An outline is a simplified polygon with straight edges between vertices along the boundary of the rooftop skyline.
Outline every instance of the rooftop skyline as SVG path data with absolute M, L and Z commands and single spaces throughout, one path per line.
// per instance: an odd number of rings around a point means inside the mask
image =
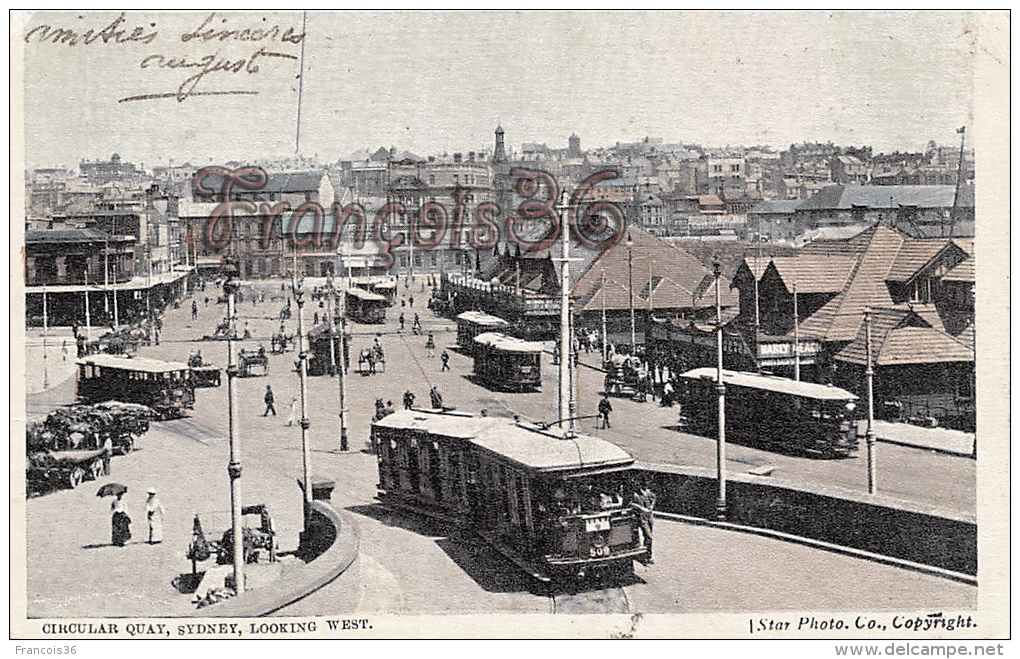
M 172 161 L 196 164 L 294 156 L 299 93 L 301 97 L 300 154 L 331 162 L 362 148 L 392 145 L 422 155 L 492 147 L 495 125 L 502 124 L 511 149 L 529 141 L 565 148 L 571 132 L 580 135 L 584 150 L 657 136 L 667 143 L 770 145 L 779 150 L 802 141 L 871 146 L 877 151 L 921 151 L 929 140 L 951 146 L 958 126 L 972 124 L 974 17 L 967 13 L 750 13 L 397 12 L 309 13 L 305 22 L 304 77 L 301 81 L 301 13 L 127 13 L 121 21 L 116 13 L 15 13 L 12 29 L 28 36 L 24 44 L 25 167 L 76 166 L 80 159 L 106 158 L 112 152 L 149 168 Z M 112 25 L 102 38 L 87 37 Z

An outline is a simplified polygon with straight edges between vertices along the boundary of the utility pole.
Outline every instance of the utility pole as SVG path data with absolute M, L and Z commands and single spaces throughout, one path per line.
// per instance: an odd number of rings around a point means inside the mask
M 608 342 L 607 331 L 606 308 L 605 270 L 601 271 L 601 319 L 602 333 L 601 342 L 603 367 L 606 367 L 608 359 Z
M 303 291 L 298 287 L 297 270 L 297 248 L 295 244 L 294 251 L 294 277 L 292 281 L 292 287 L 297 309 L 297 332 L 299 367 L 301 417 L 300 421 L 303 474 L 303 484 L 305 508 L 305 519 L 307 523 L 307 509 L 312 501 L 312 485 L 310 477 L 308 434 L 310 423 L 306 413 L 307 397 L 306 379 L 307 375 L 307 354 L 305 350 L 303 327 Z
M 560 359 L 558 375 L 558 423 L 565 437 L 573 437 L 575 433 L 575 403 L 572 391 L 574 361 L 571 353 L 572 345 L 570 308 L 569 239 L 569 219 L 568 214 L 570 209 L 569 194 L 564 190 L 558 207 L 561 235 L 562 257 L 556 260 L 561 262 L 560 323 Z
M 630 318 L 630 356 L 636 355 L 636 336 L 635 315 L 634 302 L 633 279 L 633 242 L 629 233 L 628 234 L 626 244 L 628 255 L 629 306 Z
M 113 303 L 114 323 L 115 327 L 119 327 L 119 318 L 118 297 L 118 293 L 115 287 L 114 289 L 113 294 Z M 116 259 L 114 263 L 115 273 L 117 269 L 117 264 Z M 116 286 L 116 281 L 113 285 Z M 115 275 L 115 280 L 116 280 L 116 274 Z
M 105 321 L 109 323 L 110 306 L 109 287 L 109 256 L 108 252 L 109 246 L 109 240 L 104 241 L 104 303 Z
M 793 309 L 794 331 L 794 379 L 800 381 L 800 355 L 799 332 L 799 318 L 798 307 L 797 284 L 795 281 L 792 286 L 793 290 Z
M 340 354 L 337 358 L 335 345 L 336 335 L 336 311 L 342 309 L 340 296 L 336 290 L 332 276 L 331 276 L 328 283 L 331 300 L 329 312 L 330 318 L 330 354 L 332 373 L 339 373 L 338 389 L 339 407 L 339 420 L 340 440 L 339 451 L 344 452 L 349 450 L 346 422 L 346 394 L 345 390 L 346 366 L 344 362 L 343 353 L 346 338 L 342 332 L 339 340 Z
M 229 454 L 228 473 L 230 480 L 230 493 L 233 547 L 233 575 L 236 593 L 243 593 L 245 589 L 243 547 L 242 505 L 240 478 L 242 474 L 240 443 L 239 415 L 236 380 L 238 373 L 234 348 L 234 341 L 236 330 L 235 299 L 238 285 L 236 280 L 237 268 L 233 260 L 228 260 L 225 265 L 227 278 L 223 288 L 227 295 L 227 315 L 228 325 L 227 348 L 227 379 L 229 434 Z
M 86 333 L 88 341 L 91 343 L 92 339 L 91 324 L 90 304 L 88 286 L 89 286 L 88 279 L 88 265 L 84 271 L 84 282 L 85 280 L 84 293 L 85 316 L 86 324 Z
M 877 480 L 875 456 L 874 409 L 873 381 L 874 377 L 872 350 L 872 334 L 871 329 L 872 321 L 870 308 L 865 310 L 864 318 L 866 338 L 866 374 L 867 408 L 868 412 L 866 434 L 868 481 L 868 491 L 871 495 L 877 492 Z
M 48 356 L 47 351 L 48 323 L 47 293 L 45 284 L 43 285 L 42 292 L 43 318 L 43 355 L 44 377 L 43 388 L 47 390 L 49 386 L 48 373 Z
M 727 508 L 726 499 L 725 452 L 725 385 L 723 379 L 723 332 L 721 318 L 721 301 L 720 282 L 721 268 L 719 262 L 714 262 L 713 267 L 716 292 L 717 371 L 716 378 L 716 388 L 718 400 L 718 431 L 717 454 L 717 472 L 718 492 L 716 504 L 716 518 L 725 521 Z

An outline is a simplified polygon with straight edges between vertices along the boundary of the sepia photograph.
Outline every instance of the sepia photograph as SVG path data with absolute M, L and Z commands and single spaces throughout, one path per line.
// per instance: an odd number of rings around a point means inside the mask
M 409 639 L 690 639 L 829 640 L 812 654 L 966 654 L 999 655 L 1009 635 L 1009 13 L 1005 11 L 296 11 L 11 11 L 10 639 L 28 653 L 73 654 L 80 643 L 117 640 Z

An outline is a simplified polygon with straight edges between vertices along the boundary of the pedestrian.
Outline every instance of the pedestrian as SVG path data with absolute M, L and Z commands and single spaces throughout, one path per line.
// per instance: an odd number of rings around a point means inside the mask
M 408 303 L 410 308 L 413 308 L 413 304 L 414 298 L 413 296 L 409 296 Z
M 112 544 L 119 547 L 123 547 L 131 537 L 130 527 L 131 521 L 126 508 L 123 498 L 124 491 L 116 494 L 115 499 L 111 505 L 112 521 Z
M 422 330 L 421 322 L 420 321 L 419 315 L 417 312 L 414 314 L 414 318 L 412 326 L 412 330 L 414 334 L 419 335 L 421 334 Z
M 204 306 L 207 307 L 208 307 L 209 303 L 209 297 L 207 296 L 205 297 L 204 298 Z
M 442 363 L 441 372 L 450 371 L 449 362 L 450 357 L 448 351 L 444 350 L 441 355 L 441 359 Z
M 319 319 L 318 312 L 314 312 L 313 317 L 313 326 L 315 326 L 319 324 Z
M 400 313 L 398 321 L 399 323 L 399 328 L 401 332 L 404 330 L 405 326 L 405 317 L 403 312 Z
M 155 345 L 157 346 L 160 345 L 160 330 L 156 329 L 154 332 Z
M 197 319 L 198 311 L 198 307 L 197 303 L 194 299 L 191 304 L 191 316 L 192 320 Z
M 409 390 L 405 390 L 403 397 L 403 401 L 404 409 L 410 409 L 413 407 L 415 399 L 415 394 Z
M 656 495 L 651 491 L 646 482 L 632 497 L 632 505 L 638 516 L 643 546 L 647 549 L 647 555 L 641 562 L 647 565 L 655 564 L 652 555 L 653 527 L 654 518 L 653 514 L 656 502 Z
M 244 324 L 244 328 L 243 339 L 247 339 L 251 338 L 251 333 L 249 327 L 249 321 L 245 320 Z
M 401 301 L 401 309 L 406 308 L 406 298 L 405 300 L 402 296 Z
M 613 409 L 607 395 L 604 394 L 598 405 L 598 414 L 602 421 L 602 428 L 611 428 L 610 419 L 610 414 Z
M 149 532 L 148 544 L 157 544 L 163 541 L 163 520 L 165 511 L 161 503 L 157 497 L 157 493 L 155 489 L 150 487 L 147 492 L 148 496 L 145 506 Z
M 290 405 L 289 413 L 287 421 L 285 425 L 289 427 L 293 426 L 296 418 L 297 408 L 297 398 L 292 396 L 292 401 Z
M 275 397 L 270 385 L 267 385 L 264 397 L 264 401 L 266 405 L 266 410 L 262 416 L 264 417 L 268 416 L 270 410 L 275 417 L 277 413 L 274 406 Z
M 426 344 L 427 357 L 430 359 L 434 358 L 435 343 L 432 331 L 428 333 Z
M 438 389 L 438 387 L 434 385 L 430 391 L 430 396 L 432 407 L 435 409 L 443 409 L 443 400 L 441 394 Z
M 61 353 L 62 351 L 62 360 L 66 362 L 67 361 L 68 351 L 67 341 L 65 338 L 62 342 Z
M 674 388 L 671 380 L 666 380 L 666 381 L 663 387 L 663 391 L 660 404 L 665 407 L 672 407 L 674 400 Z

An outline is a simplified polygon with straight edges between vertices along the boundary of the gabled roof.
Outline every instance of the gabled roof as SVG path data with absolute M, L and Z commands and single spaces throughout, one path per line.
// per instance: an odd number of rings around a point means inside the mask
M 829 342 L 850 341 L 855 337 L 863 319 L 863 313 L 866 308 L 890 308 L 893 304 L 885 281 L 896 256 L 906 239 L 900 232 L 881 225 L 876 225 L 848 241 L 863 248 L 845 289 L 804 321 L 800 328 L 802 335 Z
M 908 282 L 921 270 L 925 268 L 935 258 L 949 249 L 959 249 L 952 241 L 945 239 L 921 238 L 923 239 L 910 239 L 903 244 L 887 276 L 887 281 L 900 282 Z
M 974 362 L 973 350 L 963 342 L 943 331 L 930 326 L 912 311 L 878 310 L 873 314 L 872 339 L 872 358 L 874 366 L 886 366 L 956 362 Z M 835 360 L 863 365 L 867 363 L 866 340 L 866 328 L 862 325 L 855 339 L 834 356 Z
M 843 255 L 803 254 L 798 256 L 773 258 L 763 272 L 763 276 L 771 268 L 782 281 L 788 292 L 792 292 L 795 284 L 799 293 L 837 293 L 843 290 L 857 262 L 855 257 Z
M 714 292 L 710 293 L 711 300 L 706 299 L 707 292 L 699 289 L 705 278 L 712 279 L 712 272 L 693 256 L 684 250 L 671 245 L 636 227 L 629 227 L 628 232 L 633 242 L 633 259 L 634 303 L 636 308 L 647 308 L 649 274 L 653 281 L 652 306 L 658 309 L 714 305 Z M 606 309 L 629 309 L 628 250 L 625 237 L 610 248 L 603 250 L 570 289 L 580 311 L 596 311 L 602 309 L 601 282 L 604 272 L 606 285 L 605 298 Z M 730 281 L 722 277 L 721 285 L 723 304 L 728 305 L 736 304 L 737 294 L 730 290 Z

